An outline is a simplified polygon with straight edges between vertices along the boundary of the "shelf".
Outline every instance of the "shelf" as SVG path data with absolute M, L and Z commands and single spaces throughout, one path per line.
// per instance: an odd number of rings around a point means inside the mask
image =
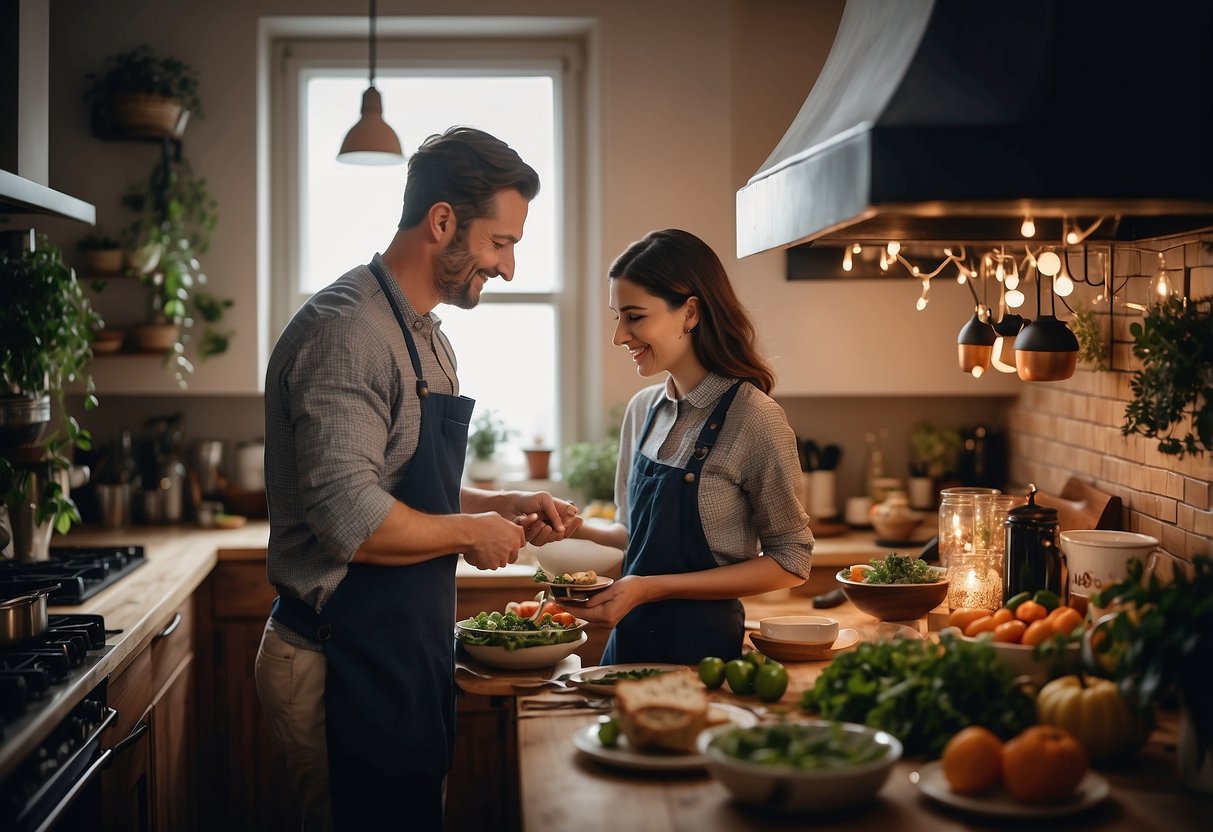
M 62 217 L 94 225 L 96 220 L 96 210 L 92 204 L 53 189 L 5 170 L 0 170 L 0 215 L 39 214 Z

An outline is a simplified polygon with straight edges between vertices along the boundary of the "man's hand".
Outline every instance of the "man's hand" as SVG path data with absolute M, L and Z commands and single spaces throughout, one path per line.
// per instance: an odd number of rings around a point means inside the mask
M 515 503 L 514 510 L 516 515 L 521 515 L 514 520 L 525 530 L 526 541 L 536 546 L 569 538 L 581 527 L 583 520 L 578 513 L 578 507 L 572 502 L 554 498 L 549 492 L 539 492 L 521 493 Z
M 463 552 L 465 561 L 482 570 L 490 570 L 502 567 L 517 560 L 519 550 L 526 542 L 526 537 L 522 526 L 504 518 L 495 512 L 486 512 L 467 516 L 472 524 L 472 543 L 464 548 Z M 532 522 L 538 518 L 532 515 Z

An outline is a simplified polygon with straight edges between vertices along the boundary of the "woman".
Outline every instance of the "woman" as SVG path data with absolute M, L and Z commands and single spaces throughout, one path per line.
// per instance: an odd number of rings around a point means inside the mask
M 671 229 L 651 232 L 620 255 L 609 269 L 610 306 L 618 320 L 612 343 L 628 350 L 640 376 L 662 381 L 637 393 L 628 404 L 621 430 L 620 458 L 616 479 L 617 523 L 607 528 L 583 526 L 577 535 L 626 550 L 622 578 L 592 597 L 579 612 L 586 620 L 615 627 L 601 662 L 607 664 L 634 662 L 696 663 L 704 656 L 739 657 L 744 633 L 744 616 L 738 598 L 798 585 L 809 575 L 813 538 L 796 493 L 801 478 L 795 436 L 781 407 L 769 397 L 774 375 L 756 349 L 754 329 L 711 247 L 688 232 Z

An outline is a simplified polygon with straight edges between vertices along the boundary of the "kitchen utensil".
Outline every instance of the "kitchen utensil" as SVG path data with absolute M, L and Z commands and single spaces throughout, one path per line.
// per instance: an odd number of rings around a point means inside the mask
M 108 529 L 122 528 L 129 525 L 131 517 L 130 512 L 132 489 L 132 482 L 95 483 L 93 487 L 101 526 Z
M 835 470 L 839 463 L 842 453 L 841 447 L 836 444 L 830 444 L 820 449 L 818 462 L 821 470 Z
M 530 617 L 530 621 L 537 622 L 543 614 L 543 609 L 547 600 L 548 591 L 546 587 L 538 593 L 534 599 L 538 605 L 534 614 Z
M 19 644 L 42 635 L 46 632 L 48 624 L 48 595 L 60 588 L 61 584 L 51 584 L 22 595 L 0 601 L 0 646 Z
M 803 452 L 803 460 L 802 467 L 804 471 L 813 471 L 818 469 L 819 465 L 819 448 L 817 444 L 814 440 L 805 440 L 802 446 Z
M 191 470 L 197 475 L 199 489 L 203 498 L 211 499 L 221 495 L 226 484 L 223 471 L 224 459 L 224 443 L 219 440 L 200 440 L 194 445 Z
M 1068 603 L 1069 589 L 1069 577 L 1064 554 L 1059 544 L 1058 512 L 1054 507 L 1036 505 L 1036 490 L 1034 484 L 1029 492 L 1027 504 L 1009 510 L 1005 524 L 1005 543 L 1003 601 L 1025 591 L 1034 592 L 1041 589 L 1050 590 L 1058 596 L 1063 604 Z
M 842 604 L 846 599 L 845 593 L 839 588 L 826 593 L 814 596 L 812 600 L 812 607 L 821 609 L 835 607 Z

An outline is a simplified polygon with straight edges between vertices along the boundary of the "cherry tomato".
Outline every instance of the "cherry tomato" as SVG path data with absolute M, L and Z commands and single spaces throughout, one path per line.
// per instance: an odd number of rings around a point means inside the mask
M 549 601 L 544 604 L 543 612 L 554 616 L 561 613 L 566 612 L 563 608 L 553 601 Z
M 517 614 L 523 618 L 529 618 L 535 614 L 538 609 L 538 603 L 534 601 L 525 601 L 518 604 Z
M 560 612 L 552 616 L 552 621 L 564 627 L 576 626 L 577 621 L 576 617 L 567 612 Z

